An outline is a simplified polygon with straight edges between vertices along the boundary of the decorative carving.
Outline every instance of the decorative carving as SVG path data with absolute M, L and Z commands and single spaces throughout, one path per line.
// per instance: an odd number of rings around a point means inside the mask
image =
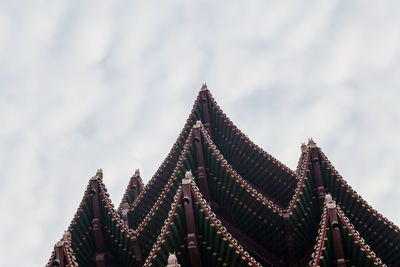
M 168 263 L 166 267 L 180 267 L 180 264 L 179 264 L 176 256 L 175 253 L 170 253 L 168 259 Z

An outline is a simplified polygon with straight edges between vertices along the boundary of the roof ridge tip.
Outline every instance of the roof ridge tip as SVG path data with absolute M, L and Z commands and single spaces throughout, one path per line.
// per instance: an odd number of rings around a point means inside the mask
M 317 148 L 316 142 L 314 141 L 312 137 L 308 139 L 308 146 L 311 148 Z
M 205 82 L 203 83 L 202 84 L 201 91 L 205 91 L 208 90 L 207 85 Z
M 197 120 L 195 124 L 194 126 L 193 124 L 193 128 L 199 128 L 203 125 L 202 124 L 201 120 Z
M 90 177 L 90 181 L 101 179 L 103 178 L 103 172 L 101 168 L 97 170 L 95 175 L 91 178 Z

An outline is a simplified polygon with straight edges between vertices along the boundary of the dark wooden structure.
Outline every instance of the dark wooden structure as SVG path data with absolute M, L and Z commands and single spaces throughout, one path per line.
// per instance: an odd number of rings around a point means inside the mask
M 82 201 L 74 218 L 64 236 L 56 245 L 47 266 L 179 266 L 284 266 L 400 266 L 400 229 L 381 215 L 364 201 L 343 179 L 313 140 L 302 146 L 297 171 L 292 171 L 252 142 L 231 122 L 216 103 L 204 84 L 187 121 L 172 149 L 151 180 L 144 186 L 138 171 L 131 178 L 120 205 L 116 210 L 110 199 L 104 184 L 101 170 L 90 180 Z

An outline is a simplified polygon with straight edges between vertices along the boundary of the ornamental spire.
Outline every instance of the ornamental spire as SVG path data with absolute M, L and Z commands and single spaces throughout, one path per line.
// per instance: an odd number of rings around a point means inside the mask
M 206 83 L 203 83 L 201 88 L 201 92 L 202 91 L 208 90 Z

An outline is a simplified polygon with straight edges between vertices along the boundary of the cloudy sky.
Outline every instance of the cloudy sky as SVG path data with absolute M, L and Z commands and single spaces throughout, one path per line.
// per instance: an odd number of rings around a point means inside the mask
M 300 144 L 312 136 L 351 186 L 386 217 L 400 225 L 400 216 L 396 208 L 400 203 L 400 107 L 400 1 L 210 1 L 28 1 L 23 2 L 2 0 L 0 5 L 0 206 L 2 213 L 0 224 L 0 266 L 18 266 L 22 255 L 30 266 L 43 266 L 47 261 L 53 246 L 68 226 L 77 208 L 88 180 L 101 167 L 113 201 L 117 205 L 135 168 L 140 168 L 144 180 L 148 181 L 169 151 L 189 114 L 202 82 L 206 82 L 217 102 L 234 123 L 256 143 L 294 170 L 300 153 Z

